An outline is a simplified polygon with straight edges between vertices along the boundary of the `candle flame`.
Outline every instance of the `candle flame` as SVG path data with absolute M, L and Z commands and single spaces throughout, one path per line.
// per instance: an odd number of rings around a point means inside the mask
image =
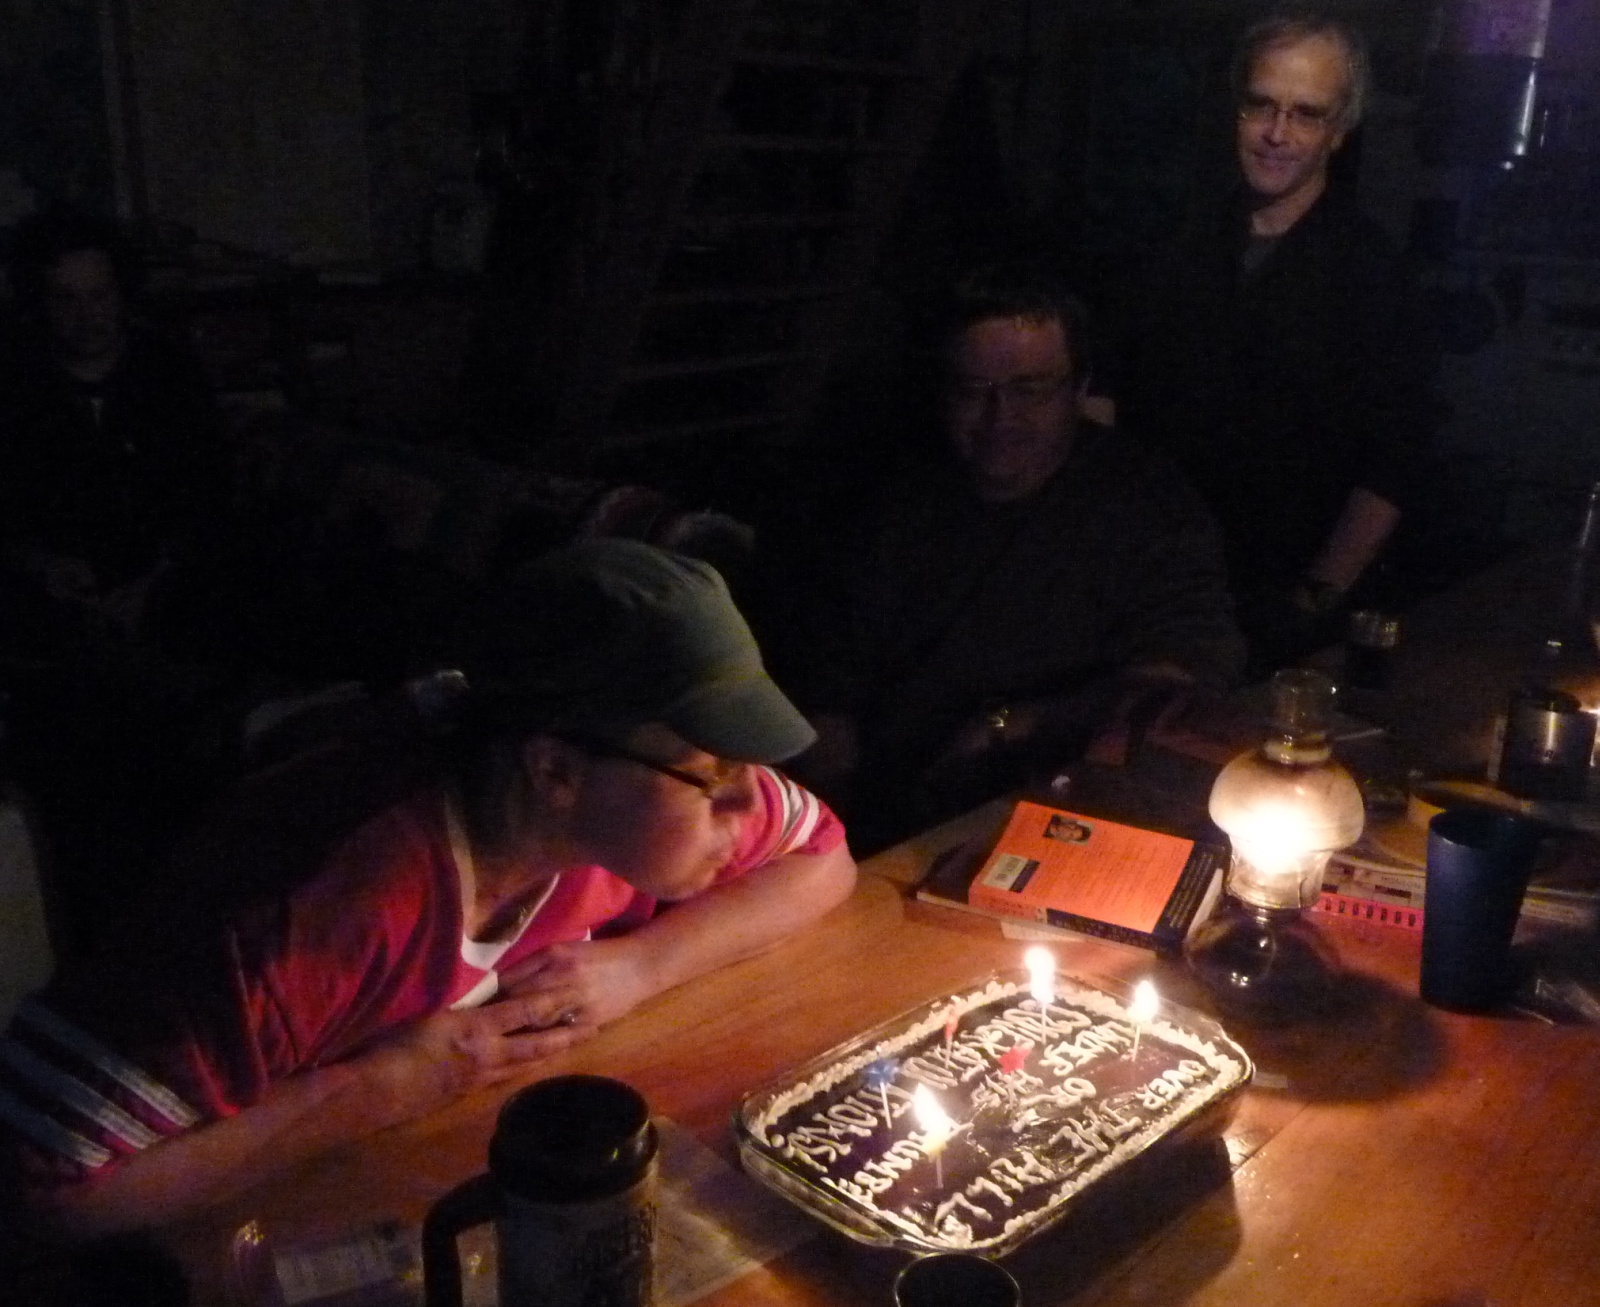
M 943 1109 L 926 1085 L 918 1083 L 913 1095 L 913 1111 L 919 1126 L 925 1134 L 924 1147 L 931 1152 L 942 1147 L 955 1128 L 955 1122 Z
M 1147 979 L 1139 981 L 1135 988 L 1127 1013 L 1134 1022 L 1142 1024 L 1151 1020 L 1158 1014 L 1160 1001 L 1158 991 L 1152 982 Z
M 1049 950 L 1041 946 L 1033 946 L 1025 952 L 1024 963 L 1030 975 L 1030 994 L 1043 1008 L 1053 1000 L 1055 993 L 1054 985 L 1056 965 L 1054 956 Z

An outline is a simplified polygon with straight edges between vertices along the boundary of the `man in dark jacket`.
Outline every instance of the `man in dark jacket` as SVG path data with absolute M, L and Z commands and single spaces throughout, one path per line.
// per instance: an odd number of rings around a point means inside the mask
M 1153 263 L 1130 302 L 1115 389 L 1117 421 L 1171 454 L 1208 501 L 1223 529 L 1230 573 L 1248 632 L 1267 662 L 1314 636 L 1321 618 L 1332 615 L 1376 560 L 1401 519 L 1433 415 L 1430 357 L 1408 280 L 1382 230 L 1328 193 L 1329 162 L 1360 118 L 1368 92 L 1368 61 L 1358 35 L 1334 19 L 1269 18 L 1246 32 L 1235 59 L 1236 145 L 1242 186 Z
M 821 547 L 828 560 L 795 573 L 773 632 L 820 739 L 797 773 L 853 814 L 860 848 L 874 848 L 950 812 L 1016 787 L 1034 771 L 1061 765 L 1186 686 L 1224 687 L 1238 674 L 1244 648 L 1233 623 L 1215 525 L 1191 488 L 1169 466 L 1115 431 L 1079 419 L 1078 406 L 1089 365 L 1080 309 L 1054 280 L 1030 268 L 978 271 L 958 285 L 943 324 L 942 444 L 931 457 L 909 458 L 867 511 L 858 513 Z

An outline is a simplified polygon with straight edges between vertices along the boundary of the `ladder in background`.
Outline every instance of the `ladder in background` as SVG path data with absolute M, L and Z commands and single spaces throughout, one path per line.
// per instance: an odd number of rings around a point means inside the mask
M 592 153 L 585 159 L 558 273 L 544 280 L 534 347 L 521 356 L 543 370 L 547 387 L 532 420 L 539 459 L 577 471 L 630 450 L 787 444 L 802 434 L 832 364 L 847 348 L 872 286 L 879 250 L 978 37 L 985 9 L 975 0 L 615 0 L 599 38 L 592 27 L 584 59 L 571 31 L 544 37 L 545 86 L 565 83 L 583 98 Z M 570 70 L 586 58 L 588 72 L 574 80 Z M 553 59 L 566 59 L 566 73 L 554 76 Z

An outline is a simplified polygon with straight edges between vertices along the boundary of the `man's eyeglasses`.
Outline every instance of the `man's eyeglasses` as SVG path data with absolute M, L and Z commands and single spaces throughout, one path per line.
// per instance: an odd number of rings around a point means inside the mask
M 731 785 L 741 778 L 748 764 L 724 760 L 718 761 L 714 775 L 703 776 L 647 756 L 612 742 L 591 737 L 563 736 L 566 742 L 594 756 L 629 762 L 639 765 L 699 790 L 709 798 L 715 799 L 725 793 Z
M 951 380 L 948 390 L 951 403 L 963 408 L 986 407 L 991 399 L 1013 411 L 1028 411 L 1040 408 L 1055 398 L 1070 379 L 1071 372 L 1062 372 L 1051 376 L 1028 376 L 1002 381 L 985 381 L 962 377 Z
M 1328 128 L 1334 121 L 1337 111 L 1334 107 L 1305 104 L 1283 105 L 1267 96 L 1247 93 L 1241 101 L 1238 111 L 1240 119 L 1261 126 L 1276 124 L 1281 117 L 1288 130 L 1307 136 Z

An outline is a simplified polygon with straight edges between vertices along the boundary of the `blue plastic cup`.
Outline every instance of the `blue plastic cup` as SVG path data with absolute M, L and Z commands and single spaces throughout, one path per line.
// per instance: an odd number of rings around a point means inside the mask
M 1495 1006 L 1510 989 L 1510 945 L 1543 832 L 1541 825 L 1515 814 L 1475 808 L 1460 808 L 1437 814 L 1429 824 L 1420 996 L 1433 1005 L 1456 1010 L 1479 1011 Z

